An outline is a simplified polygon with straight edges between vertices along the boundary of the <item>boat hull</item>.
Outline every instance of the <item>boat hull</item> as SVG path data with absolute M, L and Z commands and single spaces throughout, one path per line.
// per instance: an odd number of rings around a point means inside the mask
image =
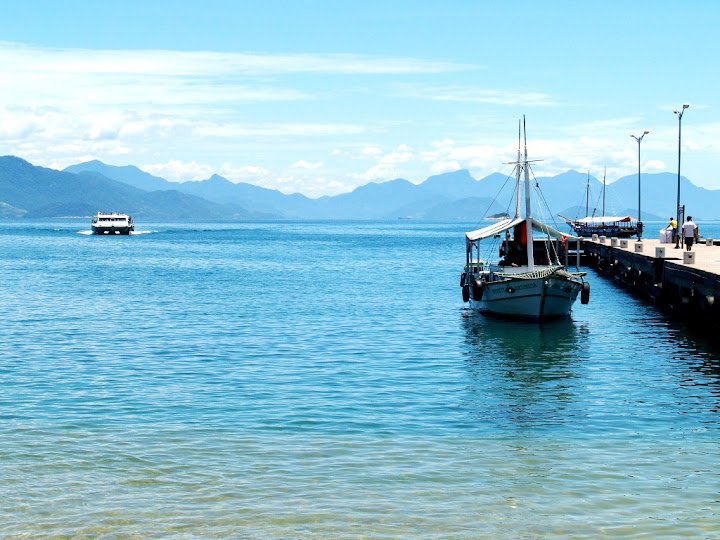
M 130 226 L 110 227 L 98 227 L 92 226 L 92 230 L 93 234 L 102 235 L 129 235 L 134 228 Z
M 501 316 L 534 319 L 542 319 L 564 317 L 568 315 L 582 287 L 582 282 L 570 279 L 551 276 L 535 279 L 514 279 L 481 283 L 482 285 L 474 288 L 469 299 L 470 307 L 478 312 Z

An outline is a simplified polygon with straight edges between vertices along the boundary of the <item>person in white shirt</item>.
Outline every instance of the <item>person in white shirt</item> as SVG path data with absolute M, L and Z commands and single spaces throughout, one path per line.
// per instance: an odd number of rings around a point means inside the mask
M 682 226 L 682 230 L 684 238 L 687 251 L 691 251 L 693 243 L 697 235 L 697 225 L 692 221 L 692 217 L 688 216 L 686 222 Z

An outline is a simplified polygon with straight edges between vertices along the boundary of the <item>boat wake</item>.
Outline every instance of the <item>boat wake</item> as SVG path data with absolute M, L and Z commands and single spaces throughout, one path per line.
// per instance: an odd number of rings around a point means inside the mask
M 144 231 L 131 231 L 128 235 L 133 236 L 148 234 L 160 232 L 155 230 L 146 230 Z M 89 230 L 79 230 L 76 234 L 87 235 L 93 235 L 93 231 Z M 103 236 L 123 236 L 121 235 L 100 235 Z

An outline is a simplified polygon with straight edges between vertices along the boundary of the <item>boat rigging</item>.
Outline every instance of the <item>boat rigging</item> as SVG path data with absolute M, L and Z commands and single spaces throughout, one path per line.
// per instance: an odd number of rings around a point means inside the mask
M 589 283 L 584 280 L 585 272 L 568 272 L 560 259 L 564 257 L 567 264 L 567 242 L 575 242 L 578 258 L 580 238 L 567 235 L 533 218 L 530 194 L 531 187 L 529 175 L 531 161 L 528 160 L 526 132 L 524 118 L 519 128 L 518 159 L 514 163 L 516 180 L 515 191 L 515 216 L 483 228 L 466 233 L 466 264 L 460 280 L 464 301 L 468 301 L 471 308 L 482 313 L 539 320 L 568 315 L 579 293 L 583 304 L 589 301 Z M 480 245 L 482 240 L 500 238 L 504 235 L 498 253 L 500 260 L 482 259 Z M 524 186 L 525 217 L 521 215 L 521 193 Z M 533 231 L 539 231 L 545 235 L 546 239 L 534 240 Z M 524 156 L 521 152 L 521 145 L 524 139 Z M 521 126 L 524 137 L 520 133 Z

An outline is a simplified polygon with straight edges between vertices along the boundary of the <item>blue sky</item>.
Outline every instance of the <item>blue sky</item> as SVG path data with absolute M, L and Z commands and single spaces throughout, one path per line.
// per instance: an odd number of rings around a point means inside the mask
M 34 164 L 58 168 L 95 158 L 114 165 L 134 165 L 172 181 L 204 180 L 216 172 L 230 180 L 314 196 L 347 192 L 363 184 L 402 177 L 418 184 L 432 175 L 467 167 L 476 179 L 496 171 L 509 172 L 503 163 L 515 158 L 518 117 L 527 116 L 530 158 L 544 160 L 535 166 L 536 175 L 551 175 L 573 169 L 612 180 L 637 172 L 637 143 L 629 135 L 650 131 L 642 143 L 642 172 L 677 172 L 678 121 L 672 109 L 690 103 L 682 121 L 682 174 L 698 185 L 720 190 L 717 161 L 720 156 L 719 80 L 718 69 L 720 2 L 452 2 L 222 1 L 33 1 L 4 3 L 0 24 L 0 153 L 20 156 Z

